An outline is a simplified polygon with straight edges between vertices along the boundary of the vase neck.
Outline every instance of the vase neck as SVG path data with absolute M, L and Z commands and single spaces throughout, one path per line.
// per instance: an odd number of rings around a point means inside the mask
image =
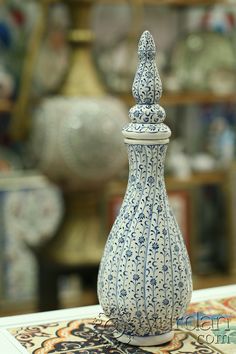
M 146 182 L 150 181 L 154 183 L 155 180 L 164 176 L 164 168 L 165 158 L 168 144 L 158 145 L 145 145 L 139 144 L 141 145 L 128 144 L 129 169 L 129 178 L 138 182 L 142 181 L 146 183 Z

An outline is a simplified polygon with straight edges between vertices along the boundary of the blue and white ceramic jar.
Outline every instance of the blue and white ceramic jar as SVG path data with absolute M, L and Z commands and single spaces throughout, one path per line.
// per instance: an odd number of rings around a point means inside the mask
M 161 83 L 155 61 L 156 50 L 154 41 L 150 33 L 146 30 L 141 37 L 138 50 L 139 64 L 133 86 L 133 94 L 137 103 L 130 111 L 131 122 L 123 130 L 128 151 L 130 169 L 127 189 L 121 209 L 108 238 L 99 271 L 98 282 L 98 296 L 105 315 L 111 319 L 116 330 L 116 337 L 119 341 L 140 346 L 152 346 L 170 341 L 173 337 L 173 327 L 177 318 L 183 315 L 190 301 L 192 292 L 191 269 L 187 252 L 179 227 L 169 205 L 164 180 L 164 160 L 171 131 L 163 122 L 165 115 L 164 109 L 157 103 L 160 98 L 162 91 Z

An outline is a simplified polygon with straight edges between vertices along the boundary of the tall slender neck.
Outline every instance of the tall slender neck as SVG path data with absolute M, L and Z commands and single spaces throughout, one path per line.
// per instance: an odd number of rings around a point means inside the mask
M 132 144 L 128 144 L 129 170 L 129 179 L 132 183 L 134 179 L 138 182 L 142 184 L 147 184 L 148 180 L 147 175 L 157 184 L 157 179 L 162 179 L 164 176 L 164 166 L 166 153 L 168 144 L 163 144 L 148 145 L 142 144 L 138 145 Z
M 85 96 L 94 97 L 100 97 L 105 95 L 106 91 L 104 86 L 98 74 L 91 54 L 91 50 L 93 39 L 93 33 L 91 29 L 91 13 L 94 2 L 93 0 L 63 0 L 68 6 L 71 19 L 71 28 L 69 32 L 68 39 L 72 49 L 71 54 L 70 69 L 62 85 L 60 92 L 63 96 L 70 97 L 72 96 L 77 97 Z
M 91 18 L 91 14 L 93 3 L 93 1 L 89 0 L 85 1 L 73 0 L 67 0 L 66 2 L 69 9 L 71 21 L 72 23 L 72 27 L 69 33 L 69 41 L 75 46 L 88 46 L 90 49 L 93 39 L 93 35 L 90 24 Z

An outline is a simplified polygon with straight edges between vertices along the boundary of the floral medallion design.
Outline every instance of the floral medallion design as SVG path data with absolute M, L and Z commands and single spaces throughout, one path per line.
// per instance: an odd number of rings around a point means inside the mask
M 59 353 L 70 354 L 89 353 L 93 354 L 97 353 L 130 354 L 146 354 L 150 353 L 163 354 L 175 353 L 178 349 L 183 348 L 185 342 L 188 337 L 188 334 L 178 331 L 176 333 L 172 342 L 163 347 L 146 349 L 144 348 L 137 348 L 117 342 L 112 336 L 113 327 L 110 322 L 105 319 L 101 320 L 92 318 L 91 319 L 79 320 L 74 320 L 66 322 L 56 323 L 34 326 L 32 326 L 11 330 L 18 342 L 31 354 L 54 354 Z
M 207 342 L 199 341 L 196 335 L 183 329 L 179 330 L 175 330 L 175 335 L 171 342 L 160 346 L 152 347 L 142 347 L 138 348 L 128 344 L 126 345 L 118 342 L 113 335 L 114 328 L 110 321 L 103 317 L 92 318 L 80 320 L 73 319 L 56 323 L 52 323 L 37 325 L 32 325 L 24 327 L 14 328 L 8 330 L 29 354 L 57 354 L 61 353 L 66 354 L 90 354 L 100 353 L 107 354 L 111 353 L 116 354 L 146 354 L 150 353 L 157 354 L 197 354 L 201 353 L 208 354 L 217 354 L 222 353 L 233 354 L 231 345 L 235 343 L 235 338 L 233 335 L 233 325 L 231 329 L 231 344 L 225 344 L 222 351 L 214 346 L 215 344 L 209 345 Z M 221 328 L 219 333 L 223 333 L 223 328 Z M 205 334 L 210 334 L 209 329 Z M 214 338 L 217 339 L 218 332 Z
M 100 303 L 106 316 L 110 318 L 118 332 L 131 337 L 146 337 L 157 336 L 171 332 L 176 319 L 184 314 L 190 301 L 192 292 L 191 269 L 187 252 L 180 230 L 168 202 L 164 179 L 164 162 L 168 143 L 171 133 L 169 128 L 163 123 L 165 112 L 157 103 L 161 95 L 161 83 L 155 61 L 155 44 L 150 33 L 146 30 L 141 37 L 138 51 L 140 61 L 133 85 L 133 93 L 137 103 L 130 111 L 130 117 L 132 122 L 124 127 L 123 132 L 128 151 L 129 163 L 129 178 L 125 197 L 118 216 L 113 226 L 107 241 L 100 266 L 98 280 L 98 295 Z
M 81 319 L 73 318 L 57 322 L 50 322 L 42 324 L 32 324 L 14 328 L 9 328 L 8 333 L 12 335 L 17 342 L 30 354 L 57 354 L 61 353 L 66 354 L 90 354 L 101 353 L 106 354 L 110 353 L 121 354 L 146 354 L 150 353 L 157 354 L 221 354 L 219 353 L 231 354 L 235 354 L 236 312 L 236 308 L 231 308 L 230 304 L 235 303 L 236 297 L 225 298 L 227 299 L 206 301 L 190 304 L 186 314 L 175 330 L 173 339 L 169 342 L 163 345 L 148 347 L 135 347 L 128 344 L 121 343 L 113 336 L 115 328 L 111 320 L 106 318 L 102 313 L 94 318 Z M 137 281 L 139 276 L 134 276 Z

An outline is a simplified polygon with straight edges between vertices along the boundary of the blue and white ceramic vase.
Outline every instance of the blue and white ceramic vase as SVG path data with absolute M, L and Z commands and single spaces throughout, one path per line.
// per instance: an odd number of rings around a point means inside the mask
M 187 252 L 179 227 L 169 205 L 164 180 L 164 160 L 171 131 L 163 122 L 165 115 L 164 109 L 157 103 L 162 93 L 162 87 L 155 61 L 156 52 L 154 40 L 149 32 L 145 31 L 141 37 L 138 50 L 139 64 L 133 85 L 133 95 L 137 103 L 130 111 L 131 122 L 123 130 L 128 150 L 129 162 L 129 178 L 126 194 L 118 216 L 112 228 L 106 244 L 104 253 L 100 266 L 98 280 L 98 293 L 99 301 L 106 316 L 111 319 L 115 328 L 115 334 L 117 339 L 122 342 L 140 346 L 151 346 L 160 344 L 170 341 L 173 337 L 173 328 L 177 319 L 184 314 L 190 301 L 192 292 L 191 269 Z

